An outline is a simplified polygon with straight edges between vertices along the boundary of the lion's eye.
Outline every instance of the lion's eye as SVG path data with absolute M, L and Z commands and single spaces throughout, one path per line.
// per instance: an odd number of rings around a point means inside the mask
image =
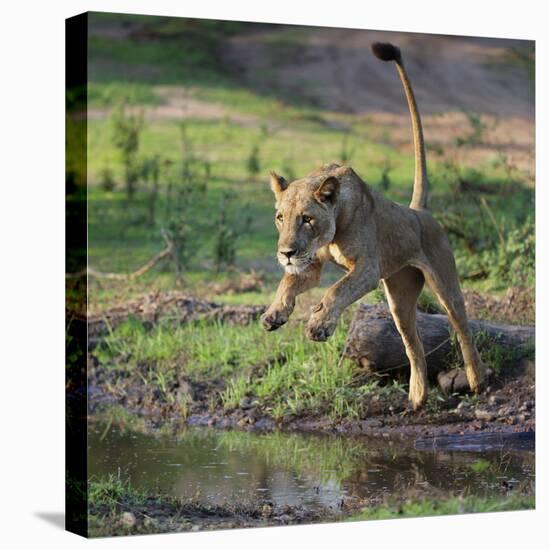
M 310 216 L 308 216 L 304 215 L 303 217 L 302 215 L 302 219 L 304 223 L 311 223 L 312 219 Z
M 278 213 L 276 217 L 276 219 L 280 222 L 284 221 L 283 220 L 283 215 L 282 213 Z

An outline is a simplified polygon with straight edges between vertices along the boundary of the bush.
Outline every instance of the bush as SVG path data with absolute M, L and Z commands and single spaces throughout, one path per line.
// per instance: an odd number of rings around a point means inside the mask
M 144 125 L 144 121 L 143 110 L 134 115 L 126 113 L 126 108 L 127 102 L 123 100 L 114 111 L 112 115 L 112 125 L 113 129 L 112 138 L 114 146 L 119 150 L 124 167 L 126 188 L 129 199 L 133 198 L 136 183 L 139 177 L 140 169 L 137 157 L 139 146 L 140 135 Z

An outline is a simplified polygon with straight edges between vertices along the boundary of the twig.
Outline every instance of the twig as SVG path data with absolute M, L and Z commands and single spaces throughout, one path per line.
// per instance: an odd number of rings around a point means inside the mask
M 86 269 L 78 272 L 65 274 L 67 279 L 78 278 L 86 275 L 98 278 L 113 280 L 119 280 L 126 281 L 135 279 L 143 275 L 149 271 L 163 259 L 173 254 L 175 247 L 173 242 L 164 230 L 162 230 L 162 234 L 167 244 L 166 248 L 152 258 L 144 265 L 135 271 L 127 274 L 119 273 L 101 272 L 90 266 Z
M 480 196 L 480 201 L 482 205 L 486 210 L 496 230 L 500 240 L 500 242 L 504 247 L 505 243 L 505 240 L 500 228 L 498 225 L 494 215 L 486 200 L 484 196 Z

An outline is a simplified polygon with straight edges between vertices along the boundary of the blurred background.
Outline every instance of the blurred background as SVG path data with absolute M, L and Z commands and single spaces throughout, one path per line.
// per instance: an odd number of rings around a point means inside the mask
M 430 208 L 450 233 L 464 285 L 479 290 L 500 292 L 512 287 L 533 287 L 534 135 L 534 45 L 527 41 L 446 36 L 99 13 L 89 15 L 88 119 L 89 265 L 99 272 L 131 273 L 143 266 L 171 241 L 174 250 L 168 259 L 128 284 L 103 277 L 90 280 L 92 311 L 146 290 L 185 287 L 194 293 L 249 303 L 267 303 L 280 273 L 274 256 L 276 236 L 273 220 L 273 201 L 267 182 L 268 171 L 275 170 L 289 179 L 300 177 L 325 162 L 351 165 L 365 181 L 398 202 L 409 203 L 413 177 L 412 136 L 405 98 L 395 68 L 374 59 L 368 47 L 375 40 L 392 41 L 401 47 L 423 118 L 432 186 Z

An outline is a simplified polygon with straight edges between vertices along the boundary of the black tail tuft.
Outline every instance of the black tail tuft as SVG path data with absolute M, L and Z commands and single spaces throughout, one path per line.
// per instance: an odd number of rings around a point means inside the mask
M 401 53 L 399 48 L 389 43 L 385 43 L 377 42 L 372 44 L 371 48 L 374 55 L 381 60 L 386 61 L 396 61 L 397 63 L 401 61 Z

